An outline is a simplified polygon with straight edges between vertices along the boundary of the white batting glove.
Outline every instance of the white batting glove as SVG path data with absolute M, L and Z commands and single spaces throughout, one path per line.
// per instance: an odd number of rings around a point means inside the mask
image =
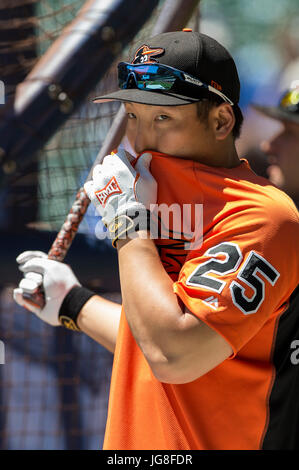
M 150 210 L 151 204 L 155 204 L 157 199 L 157 182 L 151 174 L 149 170 L 150 164 L 152 157 L 151 153 L 144 153 L 138 158 L 135 168 L 130 163 L 135 159 L 129 153 L 123 150 L 119 150 L 117 154 L 112 154 L 105 157 L 102 164 L 96 165 L 93 171 L 93 179 L 85 184 L 84 188 L 89 198 L 96 208 L 98 212 L 102 217 L 103 222 L 109 230 L 112 237 L 121 238 L 120 234 L 126 234 L 134 225 L 130 216 L 139 213 L 145 215 L 147 210 Z
M 20 305 L 37 315 L 40 319 L 53 326 L 61 326 L 58 316 L 61 305 L 65 297 L 73 287 L 81 285 L 69 266 L 60 262 L 48 259 L 47 254 L 39 251 L 25 251 L 17 257 L 16 261 L 19 265 L 19 269 L 24 273 L 24 277 L 20 282 L 18 288 L 14 289 L 13 296 L 15 301 Z M 40 288 L 44 291 L 46 304 L 43 308 L 34 303 L 34 295 Z M 32 296 L 33 301 L 23 296 Z

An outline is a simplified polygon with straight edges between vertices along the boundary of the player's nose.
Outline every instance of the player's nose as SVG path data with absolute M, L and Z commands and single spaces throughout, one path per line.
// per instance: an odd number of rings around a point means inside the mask
M 143 153 L 144 151 L 151 150 L 156 150 L 155 147 L 155 138 L 153 134 L 146 125 L 141 125 L 143 126 L 138 126 L 135 136 L 134 147 L 136 153 Z

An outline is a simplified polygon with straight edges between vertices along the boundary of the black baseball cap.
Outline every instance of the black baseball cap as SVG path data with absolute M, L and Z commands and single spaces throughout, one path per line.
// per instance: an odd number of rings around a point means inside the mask
M 290 122 L 294 123 L 299 124 L 299 80 L 295 80 L 291 85 L 282 95 L 280 98 L 277 106 L 266 106 L 254 103 L 250 105 L 254 108 L 254 109 L 263 114 L 271 118 L 285 122 Z
M 240 93 L 240 83 L 236 66 L 232 57 L 228 51 L 214 39 L 206 35 L 190 30 L 171 32 L 160 34 L 142 43 L 136 44 L 131 48 L 129 60 L 131 64 L 150 62 L 166 65 L 180 70 L 194 77 L 211 86 L 222 93 L 234 103 L 233 109 L 242 114 L 238 105 Z M 216 95 L 198 87 L 190 87 L 190 91 L 185 88 L 181 91 L 176 86 L 176 92 L 160 90 L 141 90 L 132 84 L 132 88 L 123 89 L 92 99 L 96 103 L 115 100 L 126 102 L 133 102 L 150 105 L 171 106 L 184 105 L 200 101 L 204 98 L 211 97 L 215 99 Z

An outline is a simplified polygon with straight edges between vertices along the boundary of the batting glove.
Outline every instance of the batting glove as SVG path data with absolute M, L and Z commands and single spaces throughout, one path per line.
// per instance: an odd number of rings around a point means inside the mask
M 144 153 L 138 158 L 135 167 L 131 164 L 134 159 L 129 153 L 123 150 L 119 150 L 117 154 L 113 154 L 106 156 L 101 164 L 95 166 L 93 173 L 92 180 L 86 183 L 84 186 L 85 191 L 101 216 L 103 222 L 108 229 L 114 246 L 117 240 L 121 238 L 126 238 L 130 232 L 149 228 L 149 214 L 150 206 L 156 203 L 157 197 L 157 182 L 151 174 L 149 170 L 150 164 L 152 157 L 151 153 Z
M 13 295 L 14 299 L 18 304 L 37 315 L 40 319 L 53 326 L 61 326 L 62 322 L 59 318 L 59 311 L 65 297 L 74 286 L 81 286 L 81 285 L 69 266 L 63 263 L 49 259 L 45 253 L 38 251 L 25 251 L 17 257 L 16 261 L 19 265 L 19 269 L 24 273 L 24 277 L 20 282 L 18 288 L 14 289 Z M 30 299 L 30 295 L 34 300 L 34 295 L 41 289 L 44 291 L 46 304 L 43 308 L 33 302 L 35 301 Z

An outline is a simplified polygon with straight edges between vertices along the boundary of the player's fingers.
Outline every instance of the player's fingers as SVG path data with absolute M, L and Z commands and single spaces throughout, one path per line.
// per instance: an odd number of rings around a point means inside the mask
M 26 251 L 21 253 L 16 259 L 16 260 L 18 264 L 22 264 L 31 259 L 35 257 L 39 257 L 46 258 L 47 256 L 47 254 L 41 251 L 35 250 L 37 251 Z
M 57 262 L 49 259 L 47 258 L 33 258 L 22 265 L 21 265 L 19 269 L 24 273 L 29 272 L 31 271 L 36 273 L 43 274 L 46 270 L 50 270 L 55 266 Z
M 135 166 L 136 171 L 140 173 L 141 175 L 145 172 L 149 172 L 151 160 L 152 160 L 152 154 L 147 152 L 145 153 L 144 153 L 139 157 Z
M 16 303 L 19 305 L 36 314 L 39 314 L 41 311 L 40 307 L 33 302 L 29 299 L 25 299 L 23 296 L 23 290 L 20 288 L 16 288 L 13 292 L 13 297 Z
M 97 177 L 101 174 L 102 168 L 102 164 L 97 164 L 93 169 L 92 178 L 93 180 L 97 179 Z
M 94 205 L 98 214 L 102 216 L 103 214 L 103 208 L 100 203 L 100 201 L 97 197 L 95 190 L 95 186 L 93 182 L 94 181 L 89 181 L 84 184 L 84 189 L 87 196 Z M 97 193 L 99 192 L 98 190 Z
M 13 292 L 13 297 L 16 303 L 22 306 L 24 305 L 23 292 L 21 288 L 19 287 L 17 288 L 15 288 Z
M 136 159 L 124 150 L 119 150 L 114 156 L 114 161 L 116 162 L 116 166 L 121 169 L 122 168 L 126 167 L 135 178 L 136 172 L 134 168 L 131 163 Z
M 114 153 L 112 153 L 104 157 L 102 164 L 105 169 L 108 166 L 115 166 L 115 165 L 117 161 L 115 157 L 116 154 Z
M 43 276 L 41 274 L 33 272 L 27 272 L 29 273 L 25 273 L 24 277 L 27 279 L 34 281 L 39 287 L 42 284 L 43 280 Z
M 23 292 L 28 294 L 31 295 L 37 292 L 39 285 L 33 280 L 24 278 L 20 281 L 19 286 L 19 288 L 22 289 Z
M 84 184 L 84 189 L 89 199 L 92 201 L 96 198 L 94 191 L 94 186 L 93 181 L 89 181 Z

